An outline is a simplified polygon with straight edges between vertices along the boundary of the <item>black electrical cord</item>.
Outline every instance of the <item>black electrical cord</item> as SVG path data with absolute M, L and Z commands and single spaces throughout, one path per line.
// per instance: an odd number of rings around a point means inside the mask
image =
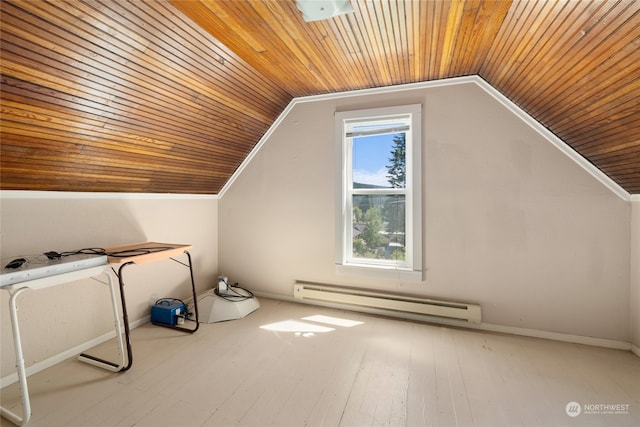
M 94 255 L 104 255 L 116 258 L 127 258 L 127 257 L 143 255 L 169 250 L 175 248 L 168 246 L 163 246 L 161 247 L 145 247 L 108 252 L 103 248 L 86 248 L 70 251 L 61 252 L 53 251 L 44 252 L 44 255 L 49 259 L 59 259 L 68 256 L 81 254 Z
M 238 286 L 238 282 L 233 285 L 229 285 L 227 289 L 231 294 L 221 293 L 218 288 L 213 288 L 213 293 L 221 298 L 231 302 L 238 302 L 251 299 L 255 297 L 253 293 L 247 289 Z M 194 303 L 190 302 L 187 308 L 189 311 L 189 316 L 193 316 L 193 312 L 190 309 L 194 307 Z M 207 294 L 203 294 L 198 297 L 199 302 L 208 296 L 208 292 Z M 241 290 L 247 294 L 240 293 L 236 289 Z M 193 320 L 191 317 L 189 320 Z
M 176 248 L 169 246 L 165 246 L 163 247 L 144 247 L 131 249 L 127 249 L 113 252 L 105 252 L 105 255 L 112 257 L 123 258 L 134 256 L 144 255 L 163 251 L 172 249 Z
M 106 255 L 106 250 L 102 248 L 83 248 L 78 250 L 62 252 L 50 251 L 43 253 L 48 259 L 57 259 L 62 258 L 68 256 L 81 254 L 96 255 Z
M 254 294 L 250 291 L 237 285 L 239 283 L 234 283 L 236 284 L 228 286 L 227 291 L 230 293 L 221 293 L 218 288 L 214 288 L 214 293 L 218 296 L 224 299 L 229 301 L 236 302 L 250 299 L 254 298 Z M 240 289 L 247 294 L 242 294 L 235 289 Z

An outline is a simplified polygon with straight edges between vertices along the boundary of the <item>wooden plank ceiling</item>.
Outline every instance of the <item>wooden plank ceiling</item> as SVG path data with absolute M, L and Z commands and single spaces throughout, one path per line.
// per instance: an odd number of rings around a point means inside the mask
M 541 122 L 631 194 L 640 193 L 640 0 L 577 1 L 483 1 L 351 0 L 356 12 L 325 21 L 304 23 L 293 0 L 233 1 L 202 0 L 180 1 L 32 1 L 2 0 L 1 33 L 1 189 L 217 194 L 253 147 L 293 97 L 477 74 Z

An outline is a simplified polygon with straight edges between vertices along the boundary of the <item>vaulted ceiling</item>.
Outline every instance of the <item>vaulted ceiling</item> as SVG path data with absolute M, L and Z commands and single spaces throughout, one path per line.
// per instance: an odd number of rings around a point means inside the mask
M 573 1 L 485 1 L 351 0 L 355 12 L 324 21 L 305 23 L 293 0 L 87 1 L 32 1 L 2 0 L 1 5 L 1 189 L 217 194 L 276 118 L 294 97 L 478 74 L 633 195 L 640 192 L 640 0 Z

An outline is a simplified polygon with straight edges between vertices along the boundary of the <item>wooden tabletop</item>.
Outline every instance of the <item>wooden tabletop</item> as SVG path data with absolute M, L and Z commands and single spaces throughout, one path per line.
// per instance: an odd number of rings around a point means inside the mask
M 108 255 L 107 261 L 110 263 L 121 263 L 132 262 L 139 264 L 177 256 L 192 248 L 192 245 L 150 242 L 133 244 L 110 248 L 105 249 Z

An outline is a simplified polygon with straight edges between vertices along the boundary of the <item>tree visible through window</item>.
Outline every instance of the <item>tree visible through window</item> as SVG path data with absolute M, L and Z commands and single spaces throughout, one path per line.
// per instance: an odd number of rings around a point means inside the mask
M 404 260 L 406 255 L 405 246 L 405 198 L 403 194 L 388 194 L 387 189 L 406 188 L 406 156 L 405 149 L 406 133 L 356 137 L 352 146 L 353 171 L 362 171 L 356 167 L 364 163 L 373 164 L 377 161 L 387 161 L 383 168 L 377 170 L 369 170 L 367 174 L 354 175 L 353 184 L 353 232 L 352 241 L 354 257 L 381 259 Z M 372 194 L 358 194 L 360 189 L 383 190 Z M 380 183 L 375 174 L 385 173 L 385 182 Z M 365 175 L 370 182 L 358 182 Z M 385 158 L 385 147 L 387 150 Z
M 398 112 L 402 107 L 337 114 L 341 144 L 340 149 L 343 167 L 340 204 L 342 213 L 340 217 L 340 238 L 343 244 L 340 250 L 341 264 L 352 264 L 413 269 L 416 259 L 415 242 L 421 239 L 411 234 L 420 229 L 419 219 L 416 227 L 414 204 L 417 192 L 419 197 L 419 157 L 415 159 L 416 149 L 412 142 L 419 127 L 419 106 L 409 106 L 408 111 Z M 390 114 L 376 115 L 386 111 Z M 413 175 L 418 176 L 418 183 Z
M 389 173 L 387 176 L 392 187 L 397 188 L 404 188 L 406 185 L 406 135 L 404 133 L 393 136 L 394 147 L 391 153 L 392 157 L 388 159 L 390 164 L 386 167 Z

